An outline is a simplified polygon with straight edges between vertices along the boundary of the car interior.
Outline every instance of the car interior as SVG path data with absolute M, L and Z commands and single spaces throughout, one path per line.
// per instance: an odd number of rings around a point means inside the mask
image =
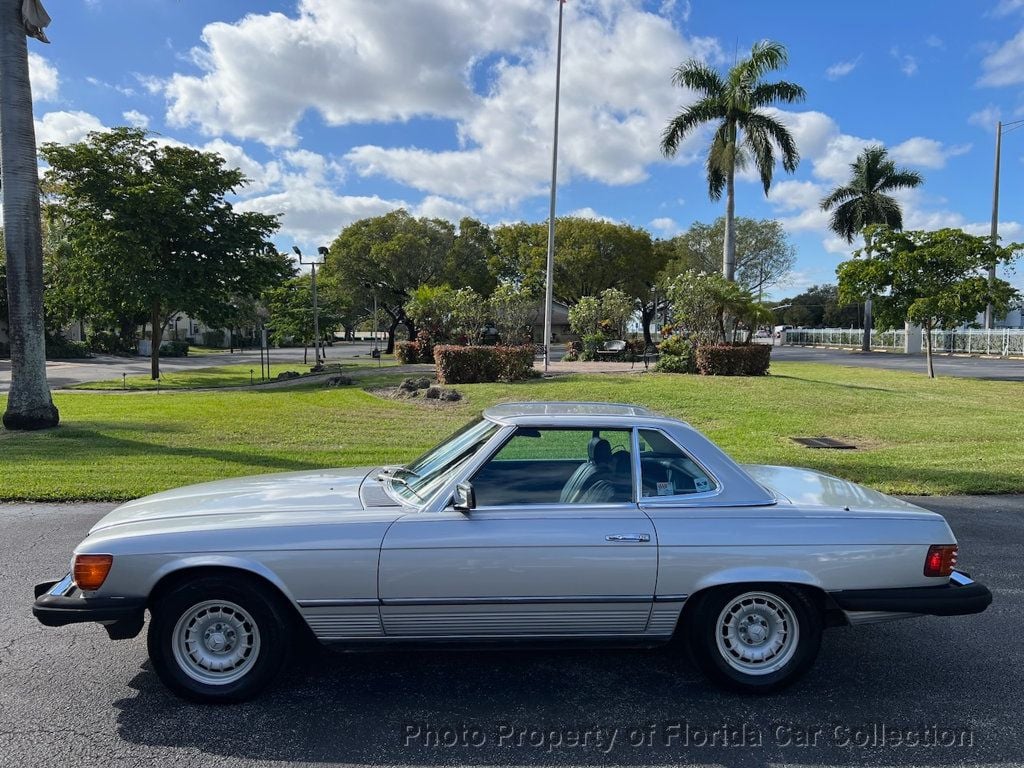
M 630 429 L 550 429 L 520 428 L 471 479 L 478 507 L 542 504 L 579 504 L 628 503 L 633 501 L 633 476 Z M 641 433 L 641 458 L 643 497 L 668 496 L 703 492 L 714 489 L 713 480 L 672 442 L 659 432 L 651 432 L 645 439 Z

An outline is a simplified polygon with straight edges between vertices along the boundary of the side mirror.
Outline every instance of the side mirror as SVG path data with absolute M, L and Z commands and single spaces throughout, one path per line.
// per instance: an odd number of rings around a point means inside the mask
M 466 513 L 476 507 L 475 493 L 471 484 L 468 482 L 462 482 L 457 485 L 453 495 L 453 505 L 455 510 Z

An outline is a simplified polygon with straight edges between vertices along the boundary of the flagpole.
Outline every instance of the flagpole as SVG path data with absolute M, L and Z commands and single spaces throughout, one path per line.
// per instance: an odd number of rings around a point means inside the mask
M 559 0 L 559 10 L 556 61 L 555 106 L 554 113 L 554 132 L 552 158 L 552 175 L 551 180 L 546 269 L 544 330 L 543 346 L 544 350 L 544 372 L 548 371 L 550 359 L 550 347 L 552 336 L 553 290 L 556 198 L 560 83 L 562 39 L 564 0 Z

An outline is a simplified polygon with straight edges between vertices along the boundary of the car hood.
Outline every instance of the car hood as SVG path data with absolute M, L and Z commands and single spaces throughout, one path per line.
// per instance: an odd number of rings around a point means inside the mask
M 192 518 L 255 517 L 271 515 L 275 517 L 323 512 L 363 511 L 359 491 L 362 481 L 373 470 L 364 467 L 303 472 L 279 473 L 228 479 L 182 487 L 141 498 L 122 505 L 105 516 L 91 529 L 90 534 L 120 525 Z
M 743 469 L 756 481 L 779 497 L 781 502 L 788 502 L 799 507 L 817 507 L 861 512 L 938 517 L 935 513 L 899 499 L 831 475 L 803 468 L 762 465 L 743 465 Z

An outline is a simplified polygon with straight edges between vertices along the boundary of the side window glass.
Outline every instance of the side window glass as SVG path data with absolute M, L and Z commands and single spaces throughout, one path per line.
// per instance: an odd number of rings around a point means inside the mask
M 627 503 L 633 500 L 632 484 L 631 437 L 630 430 L 604 429 L 552 429 L 520 428 L 471 479 L 478 507 L 544 504 L 576 504 Z
M 713 491 L 717 489 L 717 485 L 712 477 L 708 474 L 684 451 L 662 433 L 654 430 L 640 430 L 639 434 L 642 492 L 643 497 L 658 497 L 675 496 Z

